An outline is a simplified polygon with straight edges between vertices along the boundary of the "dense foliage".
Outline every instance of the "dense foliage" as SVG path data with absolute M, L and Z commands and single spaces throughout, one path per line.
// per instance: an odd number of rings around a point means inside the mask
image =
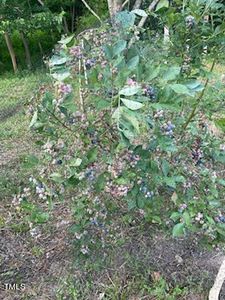
M 224 7 L 215 2 L 199 1 L 190 1 L 189 5 L 180 10 L 166 7 L 161 4 L 156 10 L 158 22 L 171 28 L 169 40 L 165 40 L 161 32 L 151 32 L 146 37 L 146 32 L 136 26 L 137 19 L 146 15 L 144 10 L 124 11 L 116 15 L 113 24 L 105 23 L 99 28 L 88 30 L 77 37 L 65 37 L 59 41 L 54 54 L 48 64 L 53 81 L 52 86 L 41 91 L 41 102 L 38 98 L 36 107 L 29 107 L 33 113 L 30 128 L 36 131 L 42 151 L 39 175 L 30 178 L 31 187 L 23 190 L 14 200 L 14 204 L 27 215 L 27 220 L 33 229 L 40 223 L 47 221 L 51 214 L 51 208 L 57 199 L 64 201 L 70 199 L 69 204 L 74 216 L 74 224 L 71 228 L 82 253 L 87 254 L 100 242 L 102 248 L 112 244 L 116 239 L 116 225 L 114 219 L 119 216 L 132 224 L 133 221 L 140 224 L 157 224 L 163 228 L 169 228 L 175 237 L 194 232 L 205 237 L 212 242 L 224 239 L 225 218 L 224 203 L 225 182 L 224 178 L 225 144 L 219 129 L 215 132 L 212 119 L 223 129 L 224 123 L 224 99 L 212 96 L 208 99 L 205 94 L 213 75 L 213 70 L 224 47 L 224 25 L 220 23 Z M 216 13 L 218 25 L 204 21 L 204 15 L 213 18 Z M 50 208 L 47 214 L 39 208 L 46 205 Z
M 28 68 L 39 66 L 44 56 L 49 55 L 54 45 L 59 38 L 61 33 L 63 32 L 67 34 L 80 31 L 85 27 L 90 26 L 96 22 L 96 18 L 87 10 L 81 1 L 70 0 L 66 1 L 57 0 L 53 1 L 41 1 L 33 0 L 11 1 L 6 0 L 0 2 L 0 39 L 1 43 L 0 50 L 0 71 L 11 70 L 10 56 L 15 55 L 14 70 Z M 95 6 L 96 11 L 104 16 L 107 12 L 107 3 L 96 3 Z M 5 33 L 7 33 L 9 41 L 11 39 L 11 50 L 5 40 Z

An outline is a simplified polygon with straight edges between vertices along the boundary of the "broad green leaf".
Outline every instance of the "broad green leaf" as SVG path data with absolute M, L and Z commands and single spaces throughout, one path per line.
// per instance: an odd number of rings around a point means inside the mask
M 185 183 L 185 179 L 184 176 L 175 176 L 173 177 L 176 182 L 181 183 Z
M 220 185 L 225 186 L 225 180 L 223 179 L 219 179 L 218 182 Z
M 176 192 L 173 192 L 172 197 L 171 195 L 171 199 L 175 205 L 177 204 L 178 196 Z
M 136 94 L 140 91 L 140 87 L 138 86 L 133 86 L 131 87 L 126 87 L 122 89 L 119 93 L 121 95 L 127 96 L 131 96 Z
M 77 167 L 81 165 L 82 161 L 82 159 L 78 158 L 71 160 L 69 164 L 70 166 Z
M 162 170 L 165 177 L 167 177 L 170 169 L 170 166 L 168 162 L 164 159 L 163 158 L 162 165 Z
M 95 104 L 97 110 L 101 110 L 106 108 L 110 106 L 112 104 L 108 101 L 103 99 L 99 99 Z
M 181 68 L 177 66 L 173 66 L 171 67 L 166 71 L 165 72 L 163 76 L 163 79 L 167 81 L 173 80 L 177 78 L 177 77 L 180 73 Z
M 161 9 L 162 8 L 168 8 L 169 6 L 169 0 L 160 0 L 156 7 L 155 11 L 157 11 Z
M 56 73 L 52 73 L 51 76 L 55 79 L 59 81 L 63 81 L 69 77 L 70 77 L 71 73 L 70 75 L 70 72 L 65 70 L 65 71 L 60 72 Z
M 185 85 L 179 84 L 171 84 L 170 87 L 175 93 L 179 94 L 190 95 L 190 91 L 189 90 Z
M 170 217 L 170 219 L 171 219 L 175 222 L 179 220 L 181 216 L 182 215 L 178 212 L 173 212 Z
M 66 45 L 67 44 L 68 44 L 73 40 L 74 36 L 75 35 L 71 35 L 71 36 L 64 38 L 59 41 L 58 42 L 58 43 Z
M 110 60 L 111 60 L 113 56 L 113 47 L 112 46 L 104 45 L 103 47 L 104 53 L 105 51 L 106 57 Z
M 126 107 L 121 107 L 121 117 L 128 121 L 133 126 L 137 133 L 139 133 L 139 123 L 138 119 L 135 114 L 134 112 L 130 111 L 127 109 L 124 108 Z
M 49 217 L 49 213 L 45 212 L 37 212 L 35 213 L 34 213 L 31 217 L 34 222 L 42 224 L 40 223 L 44 223 L 47 222 L 50 216 Z
M 73 113 L 77 111 L 77 108 L 76 103 L 75 103 L 73 94 L 69 95 L 71 96 L 67 96 L 67 97 L 60 106 L 64 108 Z
M 44 108 L 48 108 L 50 111 L 52 107 L 52 103 L 54 96 L 53 98 L 53 94 L 49 92 L 46 92 L 44 96 L 42 101 L 42 105 Z
M 96 161 L 98 153 L 98 149 L 96 147 L 91 149 L 90 149 L 87 154 L 88 163 L 92 163 L 92 162 Z
M 114 57 L 118 55 L 123 51 L 125 50 L 127 45 L 127 41 L 123 40 L 121 40 L 117 42 L 113 47 L 113 55 Z
M 184 223 L 180 223 L 176 224 L 173 228 L 173 233 L 172 231 L 173 237 L 179 237 L 184 235 L 185 231 L 185 227 Z
M 191 225 L 191 218 L 188 212 L 186 210 L 182 215 L 184 221 L 187 226 L 190 227 Z
M 173 177 L 166 177 L 164 180 L 165 184 L 169 186 L 169 187 L 176 188 L 176 182 Z
M 196 80 L 192 80 L 194 81 L 190 81 L 184 84 L 190 89 L 196 91 L 196 90 L 199 91 L 203 89 L 204 87 L 202 83 Z
M 26 168 L 32 168 L 36 166 L 39 162 L 39 160 L 37 156 L 33 155 L 26 155 L 28 156 L 24 157 L 23 162 L 23 167 Z
M 36 110 L 35 113 L 34 113 L 31 121 L 29 125 L 30 128 L 32 128 L 37 121 L 38 117 L 38 113 Z
M 176 103 L 172 104 L 156 103 L 150 103 L 150 106 L 158 110 L 166 110 L 170 111 L 179 112 L 180 110 L 179 104 L 178 106 Z
M 104 190 L 104 189 L 106 185 L 107 178 L 106 178 L 105 174 L 100 174 L 97 179 L 95 185 L 95 187 L 94 185 L 96 191 L 99 192 L 103 190 Z
M 50 67 L 57 65 L 61 65 L 66 63 L 67 62 L 67 58 L 66 57 L 62 57 L 57 55 L 53 55 L 49 62 Z
M 219 118 L 221 119 L 216 119 L 214 122 L 216 126 L 220 128 L 221 130 L 225 131 L 225 118 Z
M 51 179 L 55 182 L 60 183 L 64 182 L 64 179 L 61 174 L 57 173 L 52 173 L 50 176 Z
M 127 108 L 131 109 L 132 110 L 137 110 L 143 107 L 143 104 L 139 102 L 134 101 L 122 98 L 121 99 L 121 100 Z
M 151 69 L 147 72 L 150 74 L 147 74 L 147 80 L 148 80 L 150 81 L 154 79 L 159 75 L 160 71 L 160 66 L 156 67 L 155 69 Z
M 144 10 L 140 9 L 135 9 L 130 12 L 133 13 L 142 17 L 147 17 L 148 16 L 146 12 Z
M 115 23 L 119 25 L 117 26 L 122 29 L 127 29 L 133 26 L 135 22 L 135 14 L 127 11 L 121 11 L 115 15 Z
M 135 56 L 128 61 L 127 64 L 128 69 L 131 70 L 135 69 L 139 63 L 140 59 L 138 55 L 136 56 Z

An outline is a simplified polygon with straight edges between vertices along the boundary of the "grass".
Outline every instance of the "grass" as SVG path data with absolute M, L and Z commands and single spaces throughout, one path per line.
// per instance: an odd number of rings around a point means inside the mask
M 36 73 L 18 77 L 10 75 L 6 78 L 4 77 L 0 78 L 0 139 L 1 143 L 0 150 L 0 186 L 1 194 L 0 198 L 2 199 L 15 193 L 18 189 L 18 180 L 25 179 L 32 171 L 32 165 L 30 169 L 23 166 L 23 162 L 26 156 L 33 152 L 34 148 L 34 142 L 32 145 L 30 142 L 32 138 L 32 134 L 29 130 L 29 124 L 30 120 L 26 112 L 28 103 L 37 92 L 41 84 L 47 82 L 47 77 L 42 73 Z

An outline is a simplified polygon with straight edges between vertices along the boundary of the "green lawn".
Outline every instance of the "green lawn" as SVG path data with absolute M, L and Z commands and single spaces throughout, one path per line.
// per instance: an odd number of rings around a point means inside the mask
M 19 180 L 24 179 L 32 171 L 27 168 L 24 168 L 24 159 L 35 151 L 33 142 L 31 142 L 32 138 L 32 134 L 29 130 L 30 117 L 27 113 L 28 109 L 28 103 L 36 96 L 41 85 L 47 82 L 48 79 L 46 75 L 42 73 L 36 73 L 23 76 L 10 75 L 7 77 L 0 77 L 0 140 L 1 144 L 0 149 L 0 188 L 1 192 L 0 199 L 2 199 L 6 196 L 12 195 L 17 189 Z

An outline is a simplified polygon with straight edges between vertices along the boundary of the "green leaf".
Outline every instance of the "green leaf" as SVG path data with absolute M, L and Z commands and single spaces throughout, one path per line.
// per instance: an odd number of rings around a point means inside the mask
M 75 35 L 71 35 L 71 36 L 64 38 L 59 41 L 58 42 L 58 43 L 66 45 L 67 44 L 68 44 L 73 40 L 74 36 Z
M 173 212 L 170 217 L 170 219 L 171 219 L 175 222 L 179 220 L 181 216 L 182 215 L 178 212 Z
M 42 101 L 42 105 L 43 107 L 48 109 L 51 110 L 53 106 L 52 103 L 54 97 L 53 97 L 52 93 L 48 92 L 46 92 L 44 96 Z
M 34 113 L 31 121 L 29 125 L 30 128 L 32 128 L 35 124 L 37 121 L 38 117 L 38 113 L 36 110 L 35 113 Z
M 146 12 L 144 10 L 140 9 L 135 9 L 130 12 L 133 13 L 142 17 L 147 17 L 148 16 Z
M 168 173 L 169 173 L 170 167 L 169 163 L 164 159 L 163 158 L 162 165 L 162 170 L 165 177 L 167 177 Z
M 140 91 L 140 87 L 136 86 L 138 87 L 134 86 L 130 86 L 132 87 L 126 87 L 122 89 L 119 93 L 121 95 L 127 96 L 131 96 L 136 94 Z
M 68 59 L 66 57 L 62 57 L 57 55 L 53 55 L 51 59 L 49 61 L 49 66 L 51 67 L 57 65 L 61 65 L 66 63 Z
M 176 183 L 173 177 L 166 177 L 164 180 L 165 184 L 169 186 L 169 187 L 176 188 Z
M 99 192 L 103 190 L 104 190 L 104 189 L 106 185 L 107 178 L 106 178 L 105 174 L 100 174 L 97 179 L 95 185 L 95 187 L 94 185 L 96 191 Z
M 59 81 L 63 81 L 69 77 L 70 77 L 71 74 L 70 73 L 68 70 L 66 70 L 56 73 L 52 73 L 51 76 L 55 79 Z
M 164 80 L 168 81 L 176 79 L 177 77 L 180 73 L 181 68 L 177 66 L 173 66 L 171 67 L 164 73 L 163 78 Z
M 218 182 L 220 185 L 225 186 L 225 180 L 223 179 L 219 179 Z
M 122 98 L 121 99 L 121 100 L 127 108 L 131 109 L 132 110 L 137 110 L 143 107 L 143 104 L 139 102 L 134 101 Z
M 182 216 L 185 223 L 189 228 L 191 225 L 191 218 L 188 212 L 186 211 L 185 211 Z
M 82 161 L 82 159 L 78 158 L 71 160 L 69 164 L 70 166 L 75 167 L 79 167 L 81 165 Z
M 130 198 L 128 201 L 128 210 L 131 210 L 137 207 L 137 203 L 135 198 Z
M 110 60 L 111 60 L 113 56 L 113 47 L 106 45 L 104 45 L 103 47 L 104 53 L 105 51 L 106 57 Z
M 119 25 L 118 28 L 127 29 L 133 26 L 135 22 L 135 14 L 127 11 L 121 11 L 115 15 L 115 23 Z
M 156 67 L 155 69 L 151 69 L 149 70 L 149 74 L 147 74 L 147 80 L 150 81 L 154 79 L 159 75 L 160 71 L 160 66 Z
M 181 183 L 185 183 L 185 177 L 183 176 L 175 176 L 173 177 L 176 182 Z
M 97 110 L 101 110 L 106 108 L 110 106 L 112 104 L 108 101 L 103 99 L 99 99 L 95 104 Z
M 185 227 L 184 223 L 180 223 L 176 224 L 173 228 L 173 233 L 172 231 L 173 237 L 179 237 L 184 235 L 185 231 Z
M 76 103 L 75 103 L 73 94 L 70 94 L 70 95 L 66 97 L 66 98 L 61 105 L 61 107 L 62 107 L 73 113 L 77 111 L 77 108 Z
M 57 173 L 52 173 L 50 176 L 50 177 L 53 181 L 57 183 L 61 183 L 64 182 L 64 179 L 61 174 Z
M 125 50 L 127 45 L 127 41 L 123 40 L 121 40 L 117 42 L 113 47 L 113 55 L 114 57 L 118 55 L 123 51 Z
M 44 223 L 48 221 L 50 216 L 49 217 L 49 213 L 45 212 L 38 212 L 34 213 L 31 217 L 34 222 L 42 224 L 43 223 Z
M 157 11 L 161 9 L 162 8 L 168 8 L 169 6 L 169 1 L 167 0 L 160 0 L 156 7 L 155 11 Z
M 38 166 L 39 161 L 38 157 L 34 155 L 26 155 L 28 156 L 24 157 L 22 166 L 25 168 L 34 168 L 37 164 Z
M 189 89 L 196 92 L 197 91 L 201 91 L 204 87 L 204 85 L 200 82 L 196 80 L 192 80 L 194 81 L 190 81 L 184 84 L 189 88 Z
M 137 66 L 139 63 L 140 59 L 138 55 L 136 56 L 135 56 L 132 58 L 127 62 L 127 66 L 129 70 L 134 70 Z
M 88 151 L 86 157 L 87 155 L 88 163 L 92 163 L 92 162 L 96 161 L 98 152 L 98 150 L 96 146 L 95 148 L 93 148 Z
M 176 93 L 179 94 L 190 95 L 190 91 L 189 90 L 185 85 L 179 84 L 173 84 L 169 85 L 172 90 Z
M 130 111 L 127 109 L 124 108 L 126 107 L 121 107 L 121 117 L 128 121 L 134 128 L 136 131 L 136 133 L 139 133 L 139 122 L 134 112 Z
M 80 180 L 74 175 L 72 176 L 71 176 L 67 179 L 66 183 L 69 185 L 74 187 L 75 186 L 79 184 Z

